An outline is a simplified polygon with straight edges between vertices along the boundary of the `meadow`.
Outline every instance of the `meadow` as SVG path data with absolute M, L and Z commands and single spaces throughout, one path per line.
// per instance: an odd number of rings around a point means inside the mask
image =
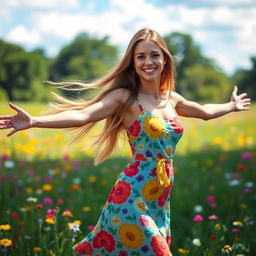
M 128 145 L 120 140 L 120 147 L 111 158 L 95 167 L 93 160 L 93 149 L 84 150 L 84 146 L 87 142 L 88 138 L 76 145 L 70 144 L 72 134 L 65 131 L 55 130 L 32 129 L 15 134 L 10 138 L 6 137 L 7 131 L 0 131 L 0 255 L 25 256 L 35 255 L 52 256 L 64 256 L 73 255 L 70 247 L 83 238 L 95 225 L 102 208 L 113 185 L 122 168 L 127 164 L 131 155 Z M 255 192 L 256 178 L 256 125 L 255 112 L 256 108 L 254 104 L 249 112 L 233 113 L 215 120 L 205 121 L 190 119 L 182 119 L 185 128 L 183 137 L 178 145 L 174 162 L 175 170 L 175 181 L 171 196 L 172 227 L 172 251 L 174 256 L 186 255 L 201 256 L 231 255 L 236 256 L 256 256 L 256 196 Z M 35 115 L 46 109 L 43 105 L 31 103 L 27 104 L 16 103 Z M 0 115 L 13 113 L 6 104 L 0 103 Z M 92 134 L 97 133 L 98 126 Z

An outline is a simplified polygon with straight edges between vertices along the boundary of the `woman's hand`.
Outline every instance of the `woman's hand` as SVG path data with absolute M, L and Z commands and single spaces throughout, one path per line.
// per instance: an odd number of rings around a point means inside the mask
M 27 129 L 32 127 L 32 119 L 30 115 L 27 112 L 11 103 L 9 103 L 9 106 L 18 113 L 14 115 L 0 116 L 0 130 L 4 129 L 8 129 L 13 128 L 13 130 L 6 136 L 10 136 L 12 135 L 18 131 Z
M 241 93 L 243 94 L 237 95 L 238 88 L 236 87 L 238 86 L 234 86 L 231 96 L 231 98 L 230 102 L 231 102 L 233 107 L 233 111 L 238 111 L 249 110 L 249 106 L 251 103 L 251 99 L 249 98 L 244 98 L 248 95 L 245 93 Z

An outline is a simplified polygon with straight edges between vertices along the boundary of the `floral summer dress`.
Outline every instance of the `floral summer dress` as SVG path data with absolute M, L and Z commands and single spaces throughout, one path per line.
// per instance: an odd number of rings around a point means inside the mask
M 80 255 L 109 256 L 134 256 L 138 255 L 155 256 L 170 256 L 171 233 L 170 226 L 170 193 L 174 179 L 173 167 L 172 163 L 176 145 L 182 135 L 183 129 L 182 125 L 177 116 L 171 120 L 162 120 L 148 112 L 144 111 L 140 103 L 138 102 L 141 112 L 132 125 L 127 129 L 127 133 L 133 156 L 132 160 L 128 164 L 121 173 L 113 187 L 99 219 L 93 231 L 88 234 L 85 238 L 73 247 L 74 251 Z

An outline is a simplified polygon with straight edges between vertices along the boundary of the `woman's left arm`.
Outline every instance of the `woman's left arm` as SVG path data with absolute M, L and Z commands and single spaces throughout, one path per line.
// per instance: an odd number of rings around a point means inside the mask
M 178 94 L 177 93 L 173 93 L 173 99 L 175 103 L 175 108 L 179 116 L 190 117 L 199 118 L 205 120 L 216 118 L 231 112 L 249 110 L 249 106 L 251 102 L 250 98 L 246 98 L 247 94 L 243 93 L 239 95 L 237 95 L 237 86 L 234 86 L 231 96 L 231 100 L 227 103 L 221 104 L 211 104 L 201 105 L 195 102 L 189 101 L 184 98 Z

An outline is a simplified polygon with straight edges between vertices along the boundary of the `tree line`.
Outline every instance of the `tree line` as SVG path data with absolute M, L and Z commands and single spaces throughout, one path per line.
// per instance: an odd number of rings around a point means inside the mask
M 87 81 L 91 81 L 106 73 L 119 60 L 119 50 L 118 46 L 110 44 L 108 37 L 96 38 L 86 33 L 81 33 L 70 44 L 62 48 L 56 57 L 52 58 L 47 58 L 42 49 L 38 49 L 31 51 L 26 51 L 21 46 L 0 40 L 0 100 L 21 101 L 48 101 L 52 87 L 42 82 L 46 80 L 57 81 L 68 81 L 72 80 Z M 247 70 L 237 70 L 234 75 L 228 76 L 224 73 L 214 60 L 203 55 L 199 47 L 190 35 L 177 32 L 174 32 L 164 37 L 168 47 L 175 59 L 176 71 L 176 90 L 188 99 L 200 101 L 224 101 L 228 99 L 233 84 L 237 84 L 242 91 L 246 91 L 252 98 L 256 96 L 256 56 L 251 57 L 252 64 L 252 68 Z M 74 97 L 78 96 L 74 92 L 64 91 L 64 96 Z

